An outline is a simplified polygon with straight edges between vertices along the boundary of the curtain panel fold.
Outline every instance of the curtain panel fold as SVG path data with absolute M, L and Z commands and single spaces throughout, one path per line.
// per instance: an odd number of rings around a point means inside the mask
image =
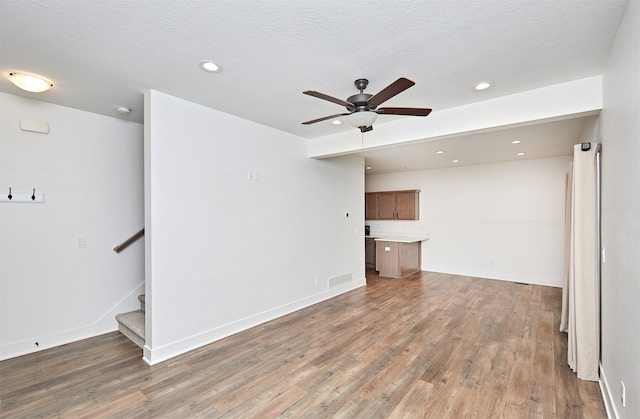
M 599 347 L 599 254 L 598 169 L 597 144 L 591 144 L 589 150 L 584 151 L 580 143 L 574 147 L 574 156 L 572 169 L 567 178 L 566 187 L 565 232 L 566 236 L 565 251 L 565 278 L 563 290 L 562 312 L 560 330 L 568 333 L 568 364 L 581 380 L 598 381 Z

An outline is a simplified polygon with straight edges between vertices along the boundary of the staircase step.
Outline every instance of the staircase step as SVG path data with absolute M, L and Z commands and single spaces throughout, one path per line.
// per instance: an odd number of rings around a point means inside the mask
M 145 294 L 143 294 L 138 296 L 138 299 L 140 303 L 140 310 L 144 312 L 145 312 Z
M 145 313 L 141 310 L 137 310 L 116 315 L 116 319 L 118 323 L 118 330 L 139 346 L 142 348 L 145 342 Z

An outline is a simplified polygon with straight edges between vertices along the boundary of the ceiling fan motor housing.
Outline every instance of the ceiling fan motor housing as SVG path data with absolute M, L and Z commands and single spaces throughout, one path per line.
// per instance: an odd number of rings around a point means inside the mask
M 359 111 L 371 109 L 375 109 L 375 104 L 367 109 L 367 100 L 374 95 L 363 93 L 352 95 L 346 101 L 352 103 L 355 107 L 355 111 Z
M 373 96 L 372 94 L 366 94 L 362 92 L 367 88 L 369 82 L 368 79 L 361 78 L 354 81 L 355 86 L 360 92 L 359 94 L 353 95 L 347 98 L 347 102 L 352 103 L 355 107 L 355 111 L 362 111 L 370 109 L 375 109 L 375 105 L 372 107 L 367 108 L 367 103 L 369 98 Z

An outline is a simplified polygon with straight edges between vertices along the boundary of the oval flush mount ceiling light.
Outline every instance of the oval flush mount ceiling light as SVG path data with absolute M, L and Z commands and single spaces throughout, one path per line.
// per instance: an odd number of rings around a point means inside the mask
M 481 90 L 485 90 L 491 87 L 492 85 L 492 83 L 488 81 L 483 81 L 476 83 L 474 86 L 474 90 L 481 91 Z
M 336 120 L 332 121 L 332 124 L 335 125 L 341 125 L 342 123 L 342 121 L 340 120 Z
M 211 73 L 220 73 L 222 70 L 222 66 L 210 60 L 204 60 L 199 63 L 200 67 L 205 71 Z
M 12 83 L 21 89 L 31 92 L 43 92 L 48 90 L 52 88 L 53 84 L 49 81 L 39 76 L 33 74 L 17 72 L 10 72 L 7 77 Z

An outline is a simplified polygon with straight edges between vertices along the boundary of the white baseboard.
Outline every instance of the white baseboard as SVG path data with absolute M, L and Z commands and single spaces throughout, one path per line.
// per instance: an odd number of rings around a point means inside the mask
M 265 311 L 215 328 L 210 330 L 158 348 L 149 348 L 145 344 L 143 360 L 150 365 L 156 364 L 235 334 L 291 313 L 337 296 L 366 285 L 366 278 L 362 278 L 341 285 L 326 291 Z
M 462 269 L 454 267 L 436 266 L 431 266 L 423 263 L 422 270 L 426 271 L 457 275 L 491 279 L 513 282 L 520 282 L 535 285 L 539 285 L 555 287 L 562 287 L 562 278 L 542 278 L 534 276 L 490 271 L 484 271 L 469 269 Z
M 133 289 L 106 311 L 101 316 L 91 323 L 87 325 L 72 329 L 58 332 L 44 336 L 40 336 L 16 342 L 0 345 L 0 361 L 48 349 L 84 339 L 86 339 L 118 330 L 117 323 L 115 319 L 116 314 L 128 311 L 135 310 L 138 306 L 131 307 L 132 304 L 139 304 L 136 296 L 144 292 L 144 281 Z
M 605 406 L 608 418 L 612 419 L 613 418 L 617 419 L 620 418 L 611 391 L 608 381 L 607 381 L 605 372 L 603 367 L 601 363 L 599 365 L 600 372 L 600 376 L 599 383 Z

